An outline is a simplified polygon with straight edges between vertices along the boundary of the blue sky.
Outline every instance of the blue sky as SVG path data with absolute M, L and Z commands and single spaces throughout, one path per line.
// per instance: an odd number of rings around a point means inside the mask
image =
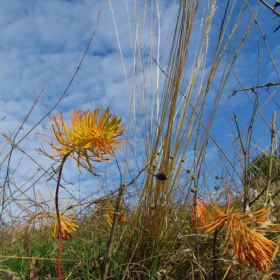
M 13 136 L 18 125 L 28 112 L 39 94 L 46 87 L 44 94 L 18 133 L 17 140 L 21 139 L 53 106 L 61 96 L 76 70 L 82 57 L 92 32 L 97 29 L 81 68 L 66 95 L 53 112 L 63 111 L 66 115 L 70 109 L 92 109 L 98 106 L 105 108 L 109 105 L 113 113 L 123 117 L 125 123 L 129 115 L 130 101 L 133 89 L 135 94 L 141 94 L 142 79 L 147 78 L 147 88 L 152 92 L 157 87 L 156 80 L 148 80 L 149 74 L 158 71 L 155 64 L 149 68 L 147 54 L 151 52 L 156 59 L 158 50 L 162 67 L 166 69 L 175 20 L 179 1 L 151 1 L 145 6 L 145 1 L 138 1 L 135 7 L 133 1 L 79 1 L 24 1 L 18 0 L 2 1 L 0 15 L 0 107 L 0 118 L 4 118 L 0 123 L 0 132 Z M 28 156 L 34 158 L 46 169 L 50 167 L 51 162 L 36 151 L 43 143 L 36 133 L 47 133 L 46 128 L 50 128 L 50 120 L 46 117 L 19 145 L 27 154 L 14 150 L 12 157 L 11 169 L 15 171 L 13 177 L 14 184 L 25 190 L 29 189 L 28 196 L 37 189 L 47 197 L 51 188 L 55 185 L 44 178 L 37 180 L 42 175 L 37 166 Z M 233 90 L 241 88 L 232 74 L 223 94 L 211 135 L 226 148 L 233 140 L 236 134 L 232 120 L 233 110 L 237 115 L 241 127 L 246 127 L 251 115 L 252 106 L 245 92 L 238 92 L 235 96 L 228 99 Z M 257 25 L 255 23 L 235 65 L 236 74 L 245 88 L 258 84 L 258 42 L 261 53 L 260 83 L 277 82 L 278 79 Z M 65 178 L 68 190 L 77 198 L 99 191 L 104 182 L 104 176 L 100 178 L 84 177 L 75 168 L 75 164 L 71 162 L 66 166 Z M 279 41 L 280 31 L 273 33 L 274 29 L 280 24 L 279 20 L 260 2 L 256 10 L 257 18 L 262 28 L 277 67 L 280 65 L 279 55 L 280 50 Z M 269 134 L 266 130 L 266 123 L 270 123 L 273 110 L 277 109 L 278 117 L 280 98 L 276 93 L 264 110 L 262 115 L 257 116 L 256 142 L 260 139 L 259 148 L 266 148 L 269 142 Z M 224 4 L 218 1 L 216 15 L 213 22 L 209 39 L 209 57 L 214 49 L 222 16 L 221 11 Z M 1 136 L 1 180 L 5 179 L 7 163 L 6 156 L 9 152 L 10 146 Z M 134 62 L 137 61 L 138 81 L 133 83 Z M 264 103 L 269 94 L 262 89 L 260 96 L 260 103 Z M 119 184 L 118 177 L 115 173 L 110 183 L 113 187 Z M 25 198 L 13 185 L 14 196 L 18 199 Z M 208 154 L 214 157 L 217 150 L 210 145 Z M 203 0 L 199 14 L 203 14 L 203 8 L 206 9 L 208 1 Z M 156 4 L 161 12 L 159 23 L 156 17 Z M 194 41 L 199 28 L 199 20 L 194 29 Z M 252 8 L 260 1 L 249 1 Z M 159 88 L 163 86 L 164 77 L 161 77 Z M 190 54 L 194 52 L 196 46 L 190 47 Z M 245 12 L 249 19 L 250 12 L 247 7 Z M 69 196 L 62 189 L 62 196 Z M 98 13 L 101 9 L 98 27 Z M 275 1 L 268 1 L 272 6 Z M 273 92 L 274 87 L 268 91 Z M 119 44 L 121 48 L 121 58 Z

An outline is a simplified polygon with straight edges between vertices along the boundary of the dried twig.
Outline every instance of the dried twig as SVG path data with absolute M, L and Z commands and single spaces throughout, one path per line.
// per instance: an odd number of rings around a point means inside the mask
M 266 2 L 267 1 L 261 0 L 260 0 L 266 7 L 270 9 L 273 13 L 279 17 L 280 17 L 280 13 L 274 8 L 276 7 L 273 7 Z

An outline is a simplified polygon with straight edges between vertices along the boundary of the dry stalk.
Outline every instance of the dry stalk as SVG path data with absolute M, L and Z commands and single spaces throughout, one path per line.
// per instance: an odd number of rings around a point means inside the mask
M 273 114 L 271 128 L 271 138 L 270 153 L 269 164 L 268 175 L 268 179 L 266 188 L 265 197 L 264 208 L 266 208 L 268 203 L 270 199 L 270 190 L 272 178 L 273 157 L 274 153 L 275 142 L 276 124 L 276 111 L 274 111 Z

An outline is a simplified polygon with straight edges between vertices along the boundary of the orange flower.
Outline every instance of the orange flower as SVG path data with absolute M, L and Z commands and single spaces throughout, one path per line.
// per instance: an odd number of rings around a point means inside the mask
M 120 125 L 122 119 L 118 118 L 114 115 L 112 116 L 108 107 L 102 115 L 102 109 L 96 109 L 92 112 L 88 110 L 84 113 L 80 110 L 73 113 L 70 110 L 70 115 L 71 127 L 64 120 L 61 113 L 57 116 L 55 115 L 51 118 L 53 122 L 52 130 L 55 136 L 50 142 L 43 138 L 43 140 L 49 144 L 57 152 L 53 154 L 49 154 L 42 150 L 39 151 L 52 158 L 56 156 L 63 158 L 68 155 L 74 158 L 77 162 L 78 168 L 81 166 L 87 169 L 93 169 L 92 161 L 100 161 L 109 160 L 109 157 L 114 157 L 113 151 L 118 149 L 123 145 L 123 141 L 115 139 L 123 134 L 125 129 L 123 124 Z M 54 139 L 59 145 L 52 144 Z
M 60 216 L 61 232 L 63 241 L 64 240 L 68 240 L 72 235 L 78 228 L 79 227 L 75 224 L 76 220 L 72 214 L 65 214 L 64 215 L 65 211 L 62 211 L 62 213 Z M 54 219 L 53 223 L 51 227 L 52 238 L 55 240 L 59 235 L 58 234 L 58 223 L 56 215 L 56 213 L 54 213 L 53 219 Z
M 262 235 L 256 230 L 249 228 L 246 224 L 246 222 L 241 219 L 237 215 L 232 217 L 228 227 L 227 236 L 227 242 L 232 245 L 237 259 L 239 263 L 249 263 L 253 265 L 258 269 L 262 271 L 269 271 L 272 264 L 273 251 L 276 249 L 277 245 Z
M 209 203 L 212 208 L 216 214 L 212 215 L 213 220 L 206 225 L 200 227 L 200 229 L 207 229 L 207 232 L 212 232 L 217 229 L 222 228 L 226 228 L 226 235 L 224 243 L 221 245 L 225 247 L 224 252 L 225 254 L 230 244 L 234 250 L 235 256 L 239 263 L 249 263 L 258 269 L 265 272 L 269 271 L 273 261 L 273 251 L 277 248 L 277 244 L 269 240 L 260 233 L 275 231 L 275 229 L 261 230 L 254 229 L 249 227 L 251 225 L 255 226 L 264 224 L 270 209 L 264 209 L 250 213 L 242 213 L 238 212 L 234 213 L 229 213 L 229 206 L 225 212 L 218 207 Z
M 203 226 L 201 225 L 205 224 L 205 217 L 207 213 L 207 211 L 206 204 L 202 201 L 198 199 L 196 199 L 196 205 L 193 205 L 192 210 L 191 216 L 191 220 L 190 223 L 192 227 L 195 227 L 195 222 L 197 218 L 197 225 L 199 226 Z
M 112 227 L 113 221 L 115 210 L 114 208 L 110 208 L 106 213 L 105 215 L 107 222 L 110 227 Z M 122 223 L 127 223 L 128 221 L 128 217 L 123 213 L 125 212 L 121 212 L 120 214 L 119 221 Z

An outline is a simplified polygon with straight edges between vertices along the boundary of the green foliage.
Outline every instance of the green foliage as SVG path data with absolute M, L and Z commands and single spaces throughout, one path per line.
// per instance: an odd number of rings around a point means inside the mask
M 278 177 L 280 173 L 280 160 L 278 156 L 274 156 L 270 157 L 267 153 L 264 152 L 254 158 L 251 162 L 248 169 L 249 178 L 252 178 L 262 180 L 267 180 L 269 176 L 270 162 L 272 163 L 271 168 L 271 174 L 272 180 L 276 180 Z

